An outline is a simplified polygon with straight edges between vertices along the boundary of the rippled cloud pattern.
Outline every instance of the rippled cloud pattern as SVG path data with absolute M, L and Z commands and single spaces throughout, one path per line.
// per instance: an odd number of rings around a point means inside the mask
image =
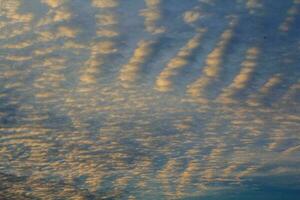
M 87 200 L 111 199 L 132 200 L 233 200 L 247 200 L 251 199 L 266 200 L 297 200 L 300 193 L 300 0 L 75 0 L 0 0 L 0 200 L 56 200 L 60 199 Z

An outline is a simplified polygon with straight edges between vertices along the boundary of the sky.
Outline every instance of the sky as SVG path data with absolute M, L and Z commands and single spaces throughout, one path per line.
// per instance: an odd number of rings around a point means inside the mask
M 84 200 L 116 199 L 127 200 L 251 200 L 297 200 L 300 194 L 300 25 L 300 0 L 95 0 L 0 0 L 0 200 L 46 199 L 61 200 L 67 199 Z

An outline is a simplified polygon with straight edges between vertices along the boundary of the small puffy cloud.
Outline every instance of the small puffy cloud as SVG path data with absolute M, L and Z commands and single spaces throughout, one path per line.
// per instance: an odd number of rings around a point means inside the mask
M 100 28 L 101 29 L 97 29 L 96 34 L 97 36 L 110 38 L 119 36 L 119 32 L 115 31 L 117 30 L 112 29 L 108 29 Z
M 117 52 L 116 43 L 114 41 L 106 40 L 107 41 L 103 41 L 97 42 L 93 44 L 92 45 L 91 50 L 92 54 L 109 54 Z
M 56 37 L 64 37 L 71 38 L 75 38 L 78 33 L 78 29 L 72 28 L 74 27 L 61 26 L 59 27 L 58 27 L 56 35 L 58 36 Z
M 102 14 L 96 15 L 96 17 L 97 23 L 103 26 L 112 25 L 114 25 L 118 23 L 118 19 L 116 15 L 114 15 L 116 14 L 111 12 L 109 13 Z
M 200 12 L 199 11 L 195 11 L 191 10 L 193 11 L 186 11 L 183 15 L 183 19 L 186 23 L 190 24 L 198 20 L 200 16 Z
M 64 1 L 65 0 L 41 0 L 41 2 L 48 5 L 49 7 L 54 8 L 55 8 L 61 5 Z
M 117 0 L 92 0 L 92 4 L 94 7 L 101 8 L 110 8 L 117 7 L 119 5 L 119 1 Z

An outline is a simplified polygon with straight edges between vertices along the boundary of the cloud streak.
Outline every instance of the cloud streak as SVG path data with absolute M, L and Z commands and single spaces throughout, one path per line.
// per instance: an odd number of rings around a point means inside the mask
M 166 28 L 162 26 L 159 26 L 158 24 L 162 17 L 161 7 L 162 0 L 145 0 L 145 5 L 146 3 L 147 8 L 141 11 L 140 10 L 140 15 L 144 17 L 145 17 L 145 23 L 144 21 L 146 31 L 152 34 L 157 34 L 164 33 L 166 30 Z
M 187 87 L 187 92 L 190 96 L 195 97 L 202 101 L 207 101 L 204 94 L 205 90 L 211 83 L 215 81 L 220 77 L 222 62 L 229 44 L 232 39 L 234 34 L 234 30 L 238 23 L 238 18 L 234 17 L 230 19 L 229 27 L 222 33 L 216 46 L 208 55 L 205 62 L 205 66 L 203 68 L 202 72 L 201 77 L 189 85 Z
M 175 57 L 174 57 L 168 62 L 163 70 L 158 76 L 156 80 L 155 87 L 158 91 L 164 92 L 171 91 L 172 89 L 172 78 L 178 75 L 181 69 L 182 69 L 190 64 L 190 58 L 193 54 L 195 50 L 199 47 L 203 36 L 206 31 L 206 29 L 198 29 L 197 32 L 194 37 L 191 38 L 178 52 Z
M 119 79 L 125 84 L 129 82 L 133 82 L 136 81 L 137 77 L 139 74 L 141 70 L 142 65 L 144 65 L 152 54 L 153 52 L 153 48 L 156 42 L 150 40 L 148 41 L 144 40 L 140 40 L 142 41 L 139 41 L 136 48 L 133 53 L 132 57 L 130 58 L 128 63 L 122 66 L 120 70 Z
M 217 99 L 217 101 L 223 104 L 233 103 L 235 102 L 234 97 L 237 93 L 245 88 L 249 82 L 253 75 L 255 69 L 257 65 L 256 61 L 260 53 L 260 49 L 257 47 L 252 47 L 247 50 L 246 54 L 245 59 L 241 64 L 241 69 L 239 73 L 235 76 L 232 82 L 228 87 L 224 88 L 222 92 Z

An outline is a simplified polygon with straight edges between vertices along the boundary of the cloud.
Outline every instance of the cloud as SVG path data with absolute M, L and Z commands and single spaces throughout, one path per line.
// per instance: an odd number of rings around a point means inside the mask
M 270 139 L 273 142 L 269 143 L 268 148 L 271 151 L 275 150 L 282 142 L 284 138 L 285 134 L 282 130 L 278 128 L 279 129 L 274 129 L 276 130 L 272 131 L 272 135 Z
M 250 14 L 254 14 L 258 9 L 262 9 L 263 7 L 262 1 L 258 0 L 247 0 L 246 3 L 246 8 L 249 10 Z
M 30 23 L 33 19 L 33 14 L 30 13 L 26 14 L 21 14 L 23 15 L 19 14 L 15 13 L 16 14 L 12 14 L 8 16 L 10 19 L 15 21 L 16 22 Z
M 294 0 L 292 6 L 288 9 L 287 14 L 287 15 L 283 21 L 279 26 L 279 31 L 284 32 L 288 32 L 290 29 L 292 25 L 296 19 L 296 17 L 299 13 L 299 9 L 300 1 L 298 0 Z
M 176 56 L 171 59 L 166 65 L 166 66 L 163 70 L 158 76 L 155 83 L 155 88 L 159 91 L 164 92 L 171 91 L 172 89 L 172 82 L 171 78 L 177 75 L 178 75 L 180 69 L 181 69 L 190 64 L 190 58 L 194 52 L 200 45 L 201 40 L 203 36 L 206 31 L 206 29 L 198 29 L 197 32 L 194 37 L 189 40 L 185 45 L 185 46 L 180 49 L 179 52 L 177 52 Z
M 295 103 L 299 93 L 300 85 L 296 73 L 288 81 L 298 81 L 293 83 L 281 100 L 289 106 L 267 107 L 251 107 L 243 104 L 227 105 L 222 102 L 211 102 L 203 95 L 199 100 L 208 104 L 192 104 L 183 100 L 181 95 L 165 94 L 155 91 L 153 87 L 172 89 L 182 70 L 192 64 L 192 59 L 203 40 L 201 31 L 195 33 L 166 63 L 159 76 L 153 77 L 157 69 L 151 69 L 150 82 L 141 86 L 135 81 L 140 77 L 143 68 L 156 57 L 155 51 L 160 44 L 157 35 L 141 34 L 141 38 L 137 44 L 132 43 L 136 38 L 119 37 L 122 32 L 118 32 L 119 8 L 108 6 L 112 1 L 102 1 L 100 6 L 92 8 L 96 20 L 86 24 L 95 34 L 88 31 L 78 38 L 83 30 L 73 26 L 72 18 L 78 15 L 68 5 L 78 5 L 72 1 L 58 2 L 51 5 L 49 11 L 38 11 L 38 16 L 45 14 L 41 24 L 34 24 L 21 13 L 22 7 L 15 6 L 22 1 L 5 0 L 1 24 L 1 53 L 0 76 L 2 89 L 0 95 L 1 108 L 0 113 L 0 158 L 4 171 L 17 176 L 16 180 L 10 180 L 10 175 L 4 178 L 12 194 L 25 193 L 34 198 L 73 199 L 85 199 L 87 193 L 102 198 L 139 198 L 146 196 L 151 199 L 168 199 L 201 198 L 224 189 L 232 189 L 236 186 L 248 187 L 248 180 L 258 177 L 263 178 L 289 174 L 299 174 L 297 156 L 299 152 L 299 117 L 297 112 L 284 110 Z M 207 56 L 198 87 L 190 88 L 191 96 L 184 96 L 189 100 L 199 96 L 199 88 L 207 89 L 210 84 L 218 81 L 223 74 L 222 64 L 235 29 L 229 25 L 223 32 L 212 51 Z M 257 60 L 263 51 L 256 46 L 250 46 L 240 69 L 231 82 L 222 91 L 229 100 L 242 90 L 247 89 L 257 68 Z M 269 75 L 267 71 L 263 70 L 264 76 L 260 80 L 263 84 L 251 98 L 258 100 L 269 96 L 278 85 L 284 83 L 286 73 Z M 118 45 L 118 40 L 131 47 L 132 54 L 128 60 L 121 64 L 120 71 L 115 71 L 118 67 L 102 70 L 112 64 L 120 65 L 119 59 L 112 61 L 115 57 L 124 55 Z M 159 64 L 167 59 L 166 54 L 160 52 L 154 64 Z M 160 10 L 163 1 L 148 1 L 148 7 L 157 6 Z M 165 36 L 182 42 L 183 36 L 177 33 Z M 158 28 L 163 19 L 155 17 L 154 29 Z M 125 89 L 118 83 L 135 85 L 134 89 Z M 187 21 L 194 23 L 198 17 L 191 15 Z M 90 9 L 90 1 L 81 1 L 80 5 L 87 3 L 86 8 Z M 281 46 L 277 53 L 290 49 Z M 33 192 L 24 191 L 24 184 Z M 275 186 L 290 186 L 283 182 Z M 136 23 L 140 26 L 139 20 L 134 20 L 129 23 Z M 215 1 L 203 0 L 201 2 L 212 3 Z M 208 37 L 208 47 L 212 44 Z M 183 13 L 177 13 L 180 19 Z M 0 172 L 0 182 L 3 176 Z M 215 6 L 214 11 L 220 10 Z
M 298 94 L 299 94 L 300 88 L 300 80 L 299 80 L 291 86 L 290 87 L 287 91 L 282 98 L 281 102 L 285 102 L 285 103 L 290 101 L 291 102 L 292 102 L 294 97 Z
M 72 13 L 68 7 L 59 7 L 59 8 L 48 11 L 48 13 L 38 21 L 37 26 L 40 27 L 45 26 L 49 26 L 49 25 L 61 22 L 66 22 L 72 18 Z
M 77 31 L 79 30 L 73 27 L 63 26 L 59 26 L 57 29 L 56 36 L 57 38 L 62 37 L 71 38 L 75 38 L 77 35 L 79 31 Z
M 252 174 L 257 171 L 258 167 L 254 165 L 253 165 L 251 166 L 250 166 L 244 170 L 236 174 L 235 178 L 236 180 L 240 180 L 241 179 L 251 175 Z
M 262 100 L 269 94 L 270 94 L 271 90 L 275 88 L 277 86 L 282 82 L 282 75 L 278 74 L 275 74 L 268 80 L 267 81 L 259 90 L 257 94 L 251 94 L 249 98 L 247 99 L 247 103 L 252 106 L 256 106 L 260 105 Z
M 37 88 L 43 89 L 47 89 L 51 90 L 52 87 L 60 87 L 60 83 L 65 80 L 65 76 L 63 74 L 59 74 L 59 72 L 58 71 L 54 72 L 49 72 L 45 71 L 40 77 L 35 80 L 33 85 Z M 39 95 L 42 96 L 47 96 L 45 95 Z M 43 91 L 42 94 L 45 94 Z M 54 90 L 53 93 L 54 94 L 55 94 Z
M 19 28 L 17 29 L 13 26 L 12 26 L 5 28 L 3 32 L 1 33 L 0 38 L 1 39 L 5 39 L 7 40 L 15 38 L 19 36 L 24 35 L 32 30 L 30 25 L 27 23 L 23 23 L 25 24 L 21 24 Z
M 222 33 L 216 46 L 208 55 L 205 62 L 205 66 L 203 68 L 201 77 L 199 78 L 194 82 L 189 85 L 188 86 L 187 93 L 194 97 L 197 97 L 204 100 L 205 101 L 204 95 L 204 91 L 208 85 L 212 83 L 214 81 L 219 78 L 221 72 L 221 68 L 222 62 L 226 52 L 228 46 L 233 37 L 234 33 L 234 30 L 238 23 L 238 19 L 236 17 L 232 17 L 230 20 L 229 27 Z
M 197 0 L 201 3 L 207 4 L 211 5 L 214 5 L 216 0 Z
M 78 49 L 87 49 L 87 46 L 84 44 L 76 42 L 72 40 L 69 40 L 65 42 L 62 48 L 67 49 L 73 49 L 71 50 Z
M 49 10 L 37 23 L 36 27 L 35 32 L 38 35 L 37 40 L 40 42 L 47 42 L 54 41 L 60 38 L 67 38 L 71 39 L 76 37 L 80 31 L 80 29 L 66 24 L 74 17 L 70 9 L 68 4 L 63 4 L 66 2 L 59 1 L 56 3 L 60 2 L 59 7 L 56 7 L 55 1 L 51 3 L 54 7 Z
M 11 43 L 4 45 L 3 44 L 3 48 L 12 49 L 23 49 L 29 47 L 33 45 L 33 41 L 29 40 L 22 40 L 24 41 L 19 41 L 15 43 Z
M 93 44 L 92 43 L 91 50 L 91 54 L 109 54 L 117 52 L 116 43 L 114 41 L 106 40 L 107 41 L 103 41 L 97 42 Z
M 188 164 L 187 166 L 181 174 L 180 174 L 177 186 L 176 187 L 176 196 L 181 198 L 189 196 L 189 197 L 198 195 L 201 193 L 203 193 L 203 190 L 199 191 L 201 183 L 200 185 L 198 182 L 200 178 L 199 176 L 198 176 L 201 171 L 200 164 L 198 160 L 191 160 Z
M 160 8 L 161 0 L 145 0 L 145 1 L 147 8 L 141 11 L 140 14 L 140 15 L 145 17 L 145 22 L 146 31 L 147 31 L 153 34 L 158 34 L 163 33 L 166 31 L 165 27 L 159 26 L 157 25 L 162 17 L 161 9 Z
M 13 0 L 9 1 L 2 1 L 0 2 L 1 6 L 1 20 L 0 25 L 1 29 L 0 30 L 1 34 L 0 35 L 0 39 L 5 40 L 7 40 L 12 39 L 27 33 L 32 30 L 31 24 L 34 18 L 34 14 L 32 13 L 28 13 L 20 12 L 20 10 L 22 6 L 22 1 L 16 0 Z
M 22 5 L 22 1 L 18 0 L 13 0 L 9 1 L 1 1 L 1 14 L 2 16 L 6 16 L 9 20 L 11 20 L 15 22 L 20 22 L 27 23 L 31 22 L 33 18 L 33 14 L 31 13 L 21 14 L 20 15 L 19 10 Z
M 33 58 L 30 56 L 25 56 L 11 55 L 7 55 L 9 56 L 5 56 L 5 59 L 9 61 L 22 62 L 31 60 Z
M 174 159 L 170 159 L 164 166 L 160 171 L 159 170 L 156 177 L 160 182 L 163 188 L 165 194 L 172 194 L 172 188 L 171 188 L 175 183 L 177 178 L 178 168 L 178 167 L 183 164 L 179 161 Z
M 84 63 L 84 67 L 80 70 L 80 75 L 81 73 L 79 80 L 80 80 L 80 84 L 83 84 L 82 87 L 86 87 L 86 85 L 92 86 L 97 83 L 97 78 L 101 70 L 101 68 L 104 62 L 102 57 L 101 56 L 99 57 L 98 51 L 91 53 L 91 57 Z M 88 89 L 84 91 L 93 91 L 93 89 L 91 90 Z M 79 86 L 80 88 L 81 88 L 81 86 Z M 82 89 L 78 89 L 81 90 L 83 90 Z
M 235 171 L 238 167 L 238 165 L 236 164 L 232 164 L 230 165 L 224 169 L 223 170 L 221 174 L 222 178 L 232 178 L 234 173 L 235 173 Z
M 140 71 L 143 64 L 145 64 L 153 52 L 153 47 L 155 43 L 155 41 L 150 41 L 152 40 L 146 41 L 147 40 L 142 40 L 138 42 L 137 47 L 134 51 L 132 57 L 130 58 L 128 63 L 123 66 L 122 67 L 120 71 L 119 78 L 122 81 L 131 82 L 136 80 L 137 76 Z
M 36 56 L 41 56 L 49 54 L 53 52 L 58 48 L 54 46 L 51 46 L 51 47 L 39 49 L 36 49 L 33 51 L 33 55 Z M 36 40 L 41 41 L 45 40 L 45 38 L 43 37 L 41 37 Z
M 300 151 L 300 145 L 296 145 L 298 146 L 294 146 L 287 149 L 283 151 L 284 156 L 285 155 L 288 155 L 294 153 L 299 153 Z
M 218 102 L 226 104 L 235 102 L 234 99 L 234 95 L 245 88 L 253 75 L 255 69 L 257 65 L 256 60 L 260 53 L 260 49 L 256 47 L 252 47 L 247 50 L 246 54 L 245 59 L 241 64 L 241 68 L 239 73 L 235 76 L 232 82 L 228 87 L 224 89 L 217 99 Z
M 96 35 L 99 37 L 105 37 L 110 38 L 119 36 L 119 32 L 117 32 L 117 31 L 113 29 L 108 29 L 100 28 L 96 30 Z
M 103 26 L 112 25 L 116 25 L 118 23 L 118 19 L 116 15 L 114 15 L 116 14 L 111 12 L 109 13 L 101 14 L 97 14 L 96 17 L 97 23 Z
M 113 8 L 118 6 L 119 5 L 119 1 L 117 0 L 93 0 L 91 1 L 93 6 L 99 8 Z
M 61 5 L 66 1 L 64 0 L 41 0 L 42 3 L 46 4 L 50 7 L 52 8 L 56 8 Z
M 183 19 L 186 23 L 190 24 L 198 20 L 201 15 L 199 11 L 192 10 L 190 11 L 186 11 L 183 15 Z

